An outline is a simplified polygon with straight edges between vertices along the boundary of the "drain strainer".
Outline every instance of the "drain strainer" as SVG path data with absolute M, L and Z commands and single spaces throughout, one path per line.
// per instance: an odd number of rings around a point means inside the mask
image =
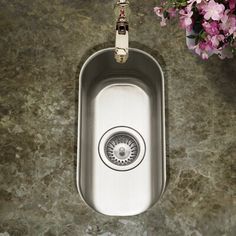
M 99 153 L 102 160 L 106 165 L 113 169 L 118 170 L 127 170 L 132 169 L 138 165 L 142 160 L 144 156 L 145 152 L 145 145 L 144 141 L 142 137 L 138 132 L 131 128 L 127 127 L 116 127 L 107 131 L 102 137 L 99 143 Z
M 137 140 L 131 135 L 127 133 L 118 133 L 114 135 L 109 139 L 107 141 L 104 148 L 105 153 L 108 159 L 113 163 L 120 166 L 128 165 L 135 161 L 138 156 L 139 152 L 139 144 Z

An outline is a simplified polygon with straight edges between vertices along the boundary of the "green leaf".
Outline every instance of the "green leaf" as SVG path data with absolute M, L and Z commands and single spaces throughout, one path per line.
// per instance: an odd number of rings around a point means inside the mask
M 202 31 L 199 35 L 199 36 L 201 39 L 205 39 L 207 35 L 208 34 L 204 31 Z
M 169 13 L 166 11 L 164 11 L 163 14 L 164 18 L 169 18 Z

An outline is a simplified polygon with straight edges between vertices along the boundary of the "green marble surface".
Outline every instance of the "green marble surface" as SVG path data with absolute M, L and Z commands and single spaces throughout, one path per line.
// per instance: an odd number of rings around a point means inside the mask
M 143 214 L 131 217 L 107 217 L 94 212 L 85 205 L 77 192 L 75 182 L 76 150 L 76 117 L 78 76 L 79 66 L 94 48 L 114 44 L 114 18 L 112 9 L 113 1 L 83 0 L 0 0 L 0 168 L 0 236 L 26 235 L 35 236 L 73 235 L 132 236 L 232 236 L 236 235 L 236 212 L 234 198 L 236 191 L 235 166 L 236 152 L 236 59 L 223 61 L 215 57 L 204 62 L 186 49 L 184 32 L 179 29 L 177 21 L 162 29 L 152 11 L 158 1 L 149 0 L 131 1 L 130 41 L 141 49 L 150 48 L 157 53 L 157 58 L 165 71 L 166 87 L 166 110 L 168 177 L 168 183 L 166 191 L 160 202 Z

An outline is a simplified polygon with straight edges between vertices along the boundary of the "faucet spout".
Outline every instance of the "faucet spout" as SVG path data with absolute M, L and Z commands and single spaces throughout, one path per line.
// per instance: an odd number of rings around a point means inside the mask
M 115 50 L 114 54 L 115 56 L 115 60 L 119 63 L 124 63 L 127 61 L 129 52 L 128 47 L 129 49 L 129 32 L 128 34 L 129 28 L 128 20 L 127 16 L 128 12 L 127 13 L 128 9 L 129 2 L 125 0 L 119 0 L 116 4 L 116 9 L 118 13 L 118 18 L 116 24 L 116 31 Z

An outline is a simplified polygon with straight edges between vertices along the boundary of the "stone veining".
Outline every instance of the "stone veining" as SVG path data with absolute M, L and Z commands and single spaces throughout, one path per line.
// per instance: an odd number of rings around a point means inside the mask
M 99 44 L 106 45 L 114 41 L 112 1 L 89 1 L 73 0 L 33 1 L 28 0 L 18 1 L 10 1 L 2 0 L 0 4 L 0 26 L 1 30 L 0 43 L 0 87 L 1 91 L 0 100 L 0 149 L 0 235 L 42 235 L 46 236 L 59 235 L 148 235 L 201 236 L 235 235 L 236 210 L 233 206 L 233 198 L 235 194 L 236 120 L 236 99 L 235 60 L 220 61 L 216 58 L 211 58 L 206 62 L 189 53 L 184 42 L 185 35 L 176 27 L 170 26 L 162 30 L 151 10 L 157 1 L 131 1 L 130 38 L 158 52 L 157 58 L 165 69 L 166 85 L 167 123 L 168 185 L 162 200 L 152 208 L 143 214 L 127 218 L 102 216 L 90 210 L 80 199 L 75 186 L 76 130 L 77 82 L 78 66 L 89 50 Z

